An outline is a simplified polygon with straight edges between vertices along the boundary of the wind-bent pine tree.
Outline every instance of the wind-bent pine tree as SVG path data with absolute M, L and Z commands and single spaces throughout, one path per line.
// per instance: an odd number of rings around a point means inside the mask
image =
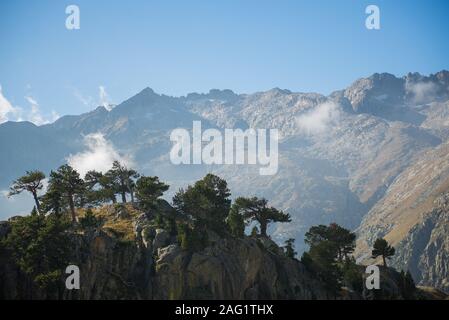
M 27 171 L 25 175 L 21 177 L 14 181 L 10 189 L 8 196 L 13 196 L 19 194 L 24 191 L 27 191 L 31 193 L 34 199 L 36 208 L 39 213 L 40 211 L 40 204 L 37 193 L 43 188 L 43 180 L 45 179 L 45 175 L 43 172 L 35 170 L 36 171 Z
M 242 214 L 244 218 L 247 222 L 255 221 L 259 223 L 260 227 L 260 234 L 263 236 L 267 236 L 267 228 L 269 223 L 276 222 L 290 222 L 291 220 L 290 215 L 279 210 L 275 208 L 267 206 L 268 201 L 264 198 L 260 199 L 256 197 L 248 198 L 241 197 L 237 198 L 233 206 L 233 210 L 236 210 Z
M 372 258 L 374 259 L 380 256 L 382 257 L 383 263 L 384 266 L 387 267 L 386 259 L 390 259 L 395 253 L 395 248 L 389 245 L 387 241 L 386 240 L 382 238 L 378 238 L 375 242 L 373 246 L 372 254 Z

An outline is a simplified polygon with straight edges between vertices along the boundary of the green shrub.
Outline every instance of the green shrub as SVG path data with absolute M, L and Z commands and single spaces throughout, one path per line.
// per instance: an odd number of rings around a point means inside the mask
M 164 220 L 161 214 L 157 213 L 155 218 L 154 221 L 155 226 L 159 228 L 163 228 L 164 226 Z
M 178 225 L 177 231 L 178 237 L 178 241 L 182 249 L 192 251 L 200 250 L 207 246 L 207 233 L 201 232 L 196 228 L 192 228 L 186 224 L 182 223 Z
M 285 245 L 283 248 L 286 255 L 288 257 L 292 259 L 294 259 L 297 252 L 295 251 L 294 244 L 295 239 L 291 238 L 285 241 Z
M 69 221 L 55 216 L 31 215 L 14 221 L 9 235 L 4 241 L 4 248 L 11 251 L 15 262 L 19 266 L 20 270 L 26 274 L 33 280 L 35 284 L 42 288 L 46 288 L 48 293 L 58 288 L 59 276 L 70 262 L 72 255 L 73 249 L 71 240 L 67 232 L 71 225 Z
M 226 222 L 231 233 L 234 237 L 241 238 L 244 236 L 245 226 L 243 215 L 238 212 L 240 211 L 231 209 L 229 214 L 226 220 Z
M 347 259 L 342 265 L 342 270 L 343 282 L 346 286 L 359 293 L 362 293 L 364 284 L 363 281 L 363 272 L 355 262 L 354 259 Z
M 103 221 L 102 219 L 95 216 L 90 208 L 88 209 L 87 210 L 85 216 L 81 217 L 79 220 L 79 224 L 82 229 L 94 228 L 98 228 L 102 225 Z

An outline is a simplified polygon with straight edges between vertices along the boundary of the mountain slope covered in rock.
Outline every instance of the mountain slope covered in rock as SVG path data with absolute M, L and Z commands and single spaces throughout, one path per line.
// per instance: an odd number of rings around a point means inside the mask
M 417 281 L 423 284 L 431 284 L 448 291 L 448 284 L 449 275 L 447 271 L 449 264 L 447 246 L 449 235 L 447 228 L 447 192 L 449 188 L 449 146 L 447 142 L 434 149 L 424 153 L 410 166 L 399 175 L 387 191 L 385 196 L 378 202 L 364 218 L 358 231 L 358 247 L 361 252 L 370 246 L 377 237 L 384 237 L 396 247 L 397 254 L 393 259 L 393 265 L 398 268 L 410 270 Z M 358 254 L 361 260 L 366 260 L 366 255 Z

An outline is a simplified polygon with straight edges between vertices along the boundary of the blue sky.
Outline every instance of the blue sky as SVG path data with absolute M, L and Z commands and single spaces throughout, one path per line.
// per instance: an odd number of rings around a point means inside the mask
M 14 108 L 23 108 L 23 119 L 34 105 L 45 119 L 50 119 L 52 110 L 60 114 L 78 114 L 91 110 L 103 100 L 118 103 L 148 86 L 158 92 L 173 95 L 183 95 L 190 92 L 206 92 L 213 88 L 228 88 L 240 93 L 248 93 L 278 87 L 298 91 L 312 91 L 326 94 L 345 87 L 357 78 L 377 72 L 389 72 L 400 76 L 412 70 L 426 74 L 449 68 L 449 1 L 377 1 L 336 0 L 322 1 L 260 1 L 251 0 L 209 1 L 106 1 L 2 0 L 0 4 L 0 80 L 3 98 Z M 70 4 L 78 5 L 81 12 L 81 30 L 70 30 L 65 29 L 65 7 Z M 381 30 L 369 30 L 365 28 L 365 9 L 370 3 L 380 7 Z M 104 88 L 104 96 L 100 98 L 100 85 Z

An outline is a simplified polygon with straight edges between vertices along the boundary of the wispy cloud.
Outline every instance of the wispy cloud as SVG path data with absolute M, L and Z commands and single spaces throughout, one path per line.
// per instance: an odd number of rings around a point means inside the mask
M 35 98 L 31 96 L 25 96 L 25 99 L 30 105 L 29 109 L 24 109 L 18 106 L 13 106 L 4 95 L 2 91 L 2 87 L 0 85 L 0 123 L 8 121 L 29 121 L 37 125 L 41 125 L 53 122 L 57 120 L 59 116 L 54 110 L 48 115 L 44 115 L 41 113 L 39 105 Z
M 113 105 L 110 100 L 110 98 L 107 92 L 106 93 L 106 88 L 102 85 L 100 85 L 99 88 L 99 96 L 100 104 L 108 110 L 111 110 Z
M 94 108 L 98 106 L 102 106 L 106 108 L 106 109 L 110 111 L 114 105 L 109 95 L 106 90 L 106 87 L 102 85 L 101 84 L 98 88 L 98 98 L 96 99 L 92 98 L 92 96 L 82 94 L 79 89 L 78 89 L 74 87 L 72 88 L 73 94 L 83 105 L 90 108 Z
M 105 172 L 111 168 L 113 161 L 117 160 L 126 165 L 127 166 L 132 166 L 134 161 L 129 157 L 120 155 L 111 142 L 106 139 L 102 133 L 92 133 L 84 137 L 84 142 L 86 150 L 74 155 L 70 155 L 67 159 L 68 163 L 74 168 L 83 176 L 90 170 L 96 170 L 101 172 Z
M 437 87 L 434 83 L 430 82 L 418 82 L 414 83 L 407 83 L 406 85 L 406 89 L 412 96 L 412 102 L 419 104 L 426 103 L 426 102 L 434 100 L 435 97 L 437 93 L 438 88 Z
M 94 99 L 90 96 L 86 96 L 81 93 L 78 88 L 73 87 L 72 90 L 73 94 L 77 100 L 79 100 L 83 105 L 87 107 L 92 108 L 95 106 Z
M 0 123 L 2 123 L 8 121 L 8 120 L 17 119 L 19 114 L 20 114 L 20 108 L 14 107 L 12 105 L 6 98 L 3 94 L 2 88 L 0 84 Z
M 50 123 L 56 121 L 59 117 L 59 116 L 53 109 L 50 115 L 46 116 L 45 116 L 41 113 L 40 108 L 38 102 L 34 98 L 30 96 L 26 96 L 25 99 L 27 100 L 30 105 L 31 110 L 29 111 L 27 116 L 27 120 L 37 125 L 41 125 Z
M 317 106 L 311 110 L 301 115 L 296 118 L 296 122 L 301 132 L 309 135 L 322 133 L 326 131 L 329 126 L 337 122 L 340 116 L 339 108 L 337 104 L 333 102 L 326 102 Z

